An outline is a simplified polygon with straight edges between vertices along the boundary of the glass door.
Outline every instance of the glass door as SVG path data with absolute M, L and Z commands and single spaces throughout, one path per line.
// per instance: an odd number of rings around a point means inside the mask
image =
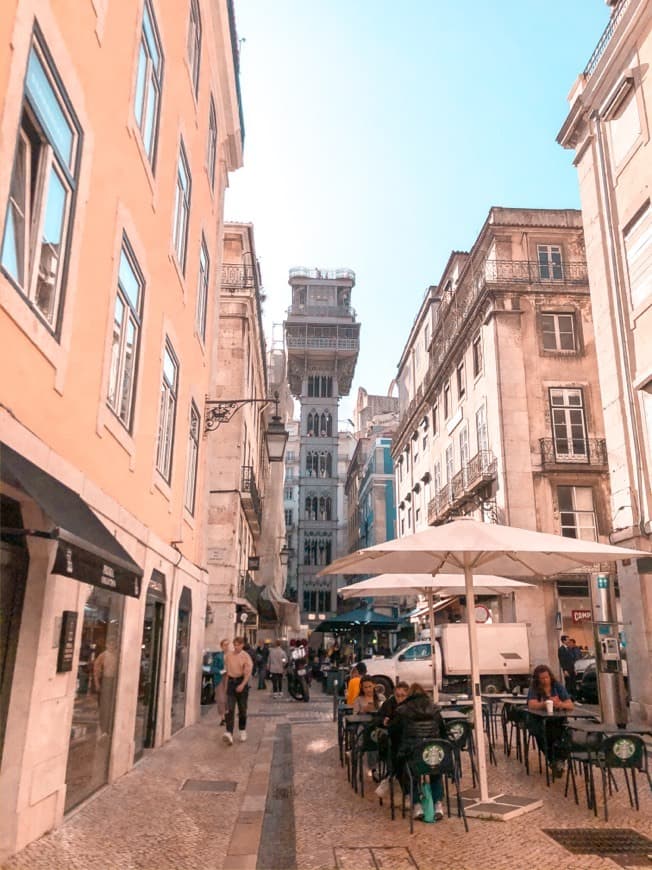
M 143 754 L 143 750 L 154 746 L 156 725 L 160 662 L 164 608 L 164 604 L 147 596 L 142 640 L 140 669 L 135 728 L 135 759 L 139 759 Z
M 189 644 L 191 609 L 191 594 L 188 588 L 184 586 L 180 600 L 178 614 L 175 661 L 174 666 L 172 699 L 171 726 L 172 734 L 185 726 L 186 698 L 187 688 Z

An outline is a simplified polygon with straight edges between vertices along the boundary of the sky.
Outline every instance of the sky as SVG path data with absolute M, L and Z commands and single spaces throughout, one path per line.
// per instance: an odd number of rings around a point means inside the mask
M 226 220 L 252 222 L 266 300 L 263 307 L 268 342 L 290 303 L 289 268 L 352 268 L 357 276 L 351 299 L 361 325 L 361 346 L 351 394 L 340 402 L 340 422 L 351 417 L 359 385 L 372 394 L 387 394 L 426 287 L 438 283 L 451 250 L 469 250 L 492 207 L 579 208 L 578 183 L 571 156 L 554 141 L 567 113 L 567 94 L 588 60 L 610 17 L 603 0 L 294 0 L 235 0 L 245 127 L 244 167 L 231 175 L 225 206 Z

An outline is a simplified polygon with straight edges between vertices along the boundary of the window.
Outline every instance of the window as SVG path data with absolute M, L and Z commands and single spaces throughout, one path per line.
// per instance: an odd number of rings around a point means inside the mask
M 107 401 L 109 406 L 127 429 L 131 429 L 133 402 L 135 387 L 135 371 L 139 345 L 144 281 L 127 240 L 123 237 L 118 274 L 118 286 L 115 305 Z
M 561 248 L 555 245 L 537 245 L 539 271 L 539 275 L 541 279 L 546 281 L 563 279 L 563 274 Z
M 435 495 L 440 491 L 442 487 L 441 472 L 441 465 L 439 461 L 437 461 L 434 466 L 433 483 L 433 490 Z
M 205 239 L 202 233 L 202 239 L 200 248 L 196 311 L 196 329 L 203 342 L 205 339 L 207 303 L 209 283 L 210 261 L 207 247 Z
M 454 475 L 454 465 L 453 446 L 451 443 L 446 449 L 445 455 L 446 473 L 447 483 L 451 482 Z
M 450 383 L 447 383 L 444 388 L 443 392 L 444 412 L 444 419 L 448 419 L 450 415 L 451 408 L 450 393 Z
M 175 199 L 175 206 L 173 226 L 173 243 L 176 259 L 184 275 L 185 273 L 187 241 L 191 194 L 191 178 L 184 147 L 182 140 L 180 147 L 177 171 L 177 177 Z
M 465 369 L 464 361 L 461 361 L 458 365 L 456 370 L 457 382 L 457 387 L 458 399 L 461 400 L 465 394 L 466 390 L 466 386 Z
M 190 410 L 187 462 L 184 503 L 187 510 L 194 515 L 197 475 L 200 431 L 200 414 L 193 401 Z
M 474 377 L 477 377 L 483 371 L 483 351 L 481 334 L 479 334 L 473 339 L 472 346 L 473 370 Z
M 178 387 L 178 362 L 170 343 L 166 340 L 164 354 L 160 404 L 156 467 L 166 481 L 170 482 L 172 462 L 172 454 Z
M 430 342 L 430 326 L 427 322 L 424 327 L 424 348 L 427 353 Z
M 469 460 L 469 450 L 468 427 L 464 425 L 459 434 L 459 445 L 460 465 L 461 469 L 464 469 Z
M 573 313 L 543 313 L 541 317 L 543 345 L 544 350 L 551 351 L 574 351 L 577 349 L 575 331 L 575 319 Z
M 163 65 L 160 38 L 149 0 L 145 0 L 143 12 L 142 31 L 138 58 L 137 75 L 134 103 L 134 116 L 140 132 L 145 150 L 152 166 L 155 157 L 160 111 L 160 103 L 162 88 Z
M 73 215 L 73 197 L 76 186 L 79 157 L 80 131 L 78 123 L 68 106 L 67 96 L 56 84 L 55 74 L 39 44 L 35 42 L 30 51 L 25 82 L 25 93 L 13 164 L 0 259 L 3 271 L 9 276 L 31 306 L 53 330 L 57 327 L 60 313 L 67 251 Z
M 286 527 L 291 527 L 293 524 L 293 510 L 291 509 L 285 509 L 285 523 Z
M 412 447 L 413 455 L 413 463 L 416 464 L 418 460 L 419 452 L 418 433 L 416 430 L 413 434 L 412 439 L 413 443 Z
M 207 167 L 211 188 L 214 188 L 217 147 L 217 119 L 214 100 L 212 95 L 210 99 L 209 116 L 209 121 L 207 147 Z
M 637 98 L 631 76 L 623 81 L 614 100 L 605 113 L 609 122 L 608 127 L 611 143 L 611 153 L 614 165 L 618 167 L 625 159 L 631 151 L 640 136 L 641 128 Z
M 284 499 L 287 501 L 291 501 L 293 498 L 293 488 L 291 487 L 286 487 L 284 491 Z
M 570 459 L 585 461 L 587 457 L 587 446 L 583 397 L 583 391 L 580 389 L 550 388 L 551 417 L 555 452 L 557 458 Z
M 588 487 L 574 486 L 558 486 L 557 491 L 560 514 L 561 534 L 567 537 L 597 541 L 597 528 L 592 489 Z
M 317 375 L 308 377 L 308 397 L 332 397 L 333 391 L 333 380 L 332 376 L 324 376 Z
M 417 644 L 407 649 L 403 654 L 405 660 L 423 660 L 431 658 L 431 653 L 430 644 L 422 643 L 421 644 Z
M 652 208 L 649 201 L 645 208 L 628 228 L 624 236 L 630 292 L 631 304 L 634 309 L 652 296 Z
M 325 613 L 331 610 L 331 594 L 330 590 L 314 590 L 304 589 L 303 593 L 304 605 L 303 610 L 313 614 Z
M 476 412 L 475 418 L 476 420 L 476 431 L 478 452 L 489 450 L 489 445 L 487 425 L 486 414 L 486 406 L 482 405 Z
M 437 434 L 439 429 L 439 404 L 436 400 L 433 407 L 432 416 L 432 422 L 433 436 Z
M 202 28 L 198 0 L 191 0 L 190 5 L 190 12 L 188 34 L 187 57 L 190 68 L 195 96 L 198 96 L 199 84 Z

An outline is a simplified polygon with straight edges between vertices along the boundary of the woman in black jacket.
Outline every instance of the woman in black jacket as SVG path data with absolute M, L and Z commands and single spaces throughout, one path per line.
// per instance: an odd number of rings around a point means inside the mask
M 448 739 L 439 709 L 419 683 L 413 683 L 410 687 L 407 698 L 396 709 L 395 714 L 389 724 L 388 729 L 391 742 L 393 769 L 406 793 L 409 786 L 409 781 L 405 772 L 405 762 L 412 754 L 416 746 L 425 739 Z M 439 819 L 443 818 L 443 787 L 441 775 L 430 778 L 435 810 L 435 818 Z M 415 818 L 423 818 L 423 812 L 419 799 L 418 786 L 415 782 L 415 792 L 413 798 Z

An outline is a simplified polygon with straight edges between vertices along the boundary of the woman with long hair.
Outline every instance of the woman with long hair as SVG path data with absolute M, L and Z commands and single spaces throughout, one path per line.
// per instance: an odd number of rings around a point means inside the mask
M 527 699 L 528 709 L 534 711 L 544 711 L 548 702 L 552 702 L 553 713 L 560 713 L 573 710 L 574 704 L 565 687 L 557 681 L 549 666 L 542 664 L 534 669 L 532 680 Z M 534 735 L 539 751 L 543 752 L 553 772 L 553 776 L 561 776 L 565 768 L 564 760 L 559 757 L 559 743 L 561 739 L 564 723 L 564 719 L 542 719 L 537 716 L 530 716 L 528 726 L 530 732 Z

